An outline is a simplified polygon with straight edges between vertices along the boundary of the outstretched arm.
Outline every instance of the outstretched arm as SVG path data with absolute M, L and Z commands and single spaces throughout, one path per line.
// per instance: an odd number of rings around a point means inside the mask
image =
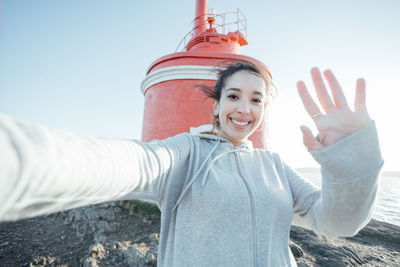
M 180 135 L 161 141 L 145 143 L 139 141 L 82 137 L 71 133 L 18 121 L 4 114 L 0 114 L 0 221 L 20 219 L 102 202 L 124 199 L 149 199 L 159 202 L 162 197 L 164 184 L 173 171 L 188 155 L 189 148 L 187 135 Z

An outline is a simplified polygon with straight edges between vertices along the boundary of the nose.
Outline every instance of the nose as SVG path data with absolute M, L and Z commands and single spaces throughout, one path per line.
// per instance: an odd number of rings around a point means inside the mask
M 250 112 L 250 104 L 246 101 L 239 101 L 237 108 L 237 112 L 243 114 L 249 114 Z

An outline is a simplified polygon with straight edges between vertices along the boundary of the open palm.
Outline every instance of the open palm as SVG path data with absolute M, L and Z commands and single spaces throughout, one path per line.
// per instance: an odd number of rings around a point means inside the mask
M 313 119 L 318 130 L 318 139 L 314 137 L 310 129 L 306 126 L 302 126 L 303 138 L 304 145 L 310 150 L 319 150 L 335 143 L 339 140 L 364 127 L 370 123 L 371 119 L 368 114 L 366 106 L 365 80 L 361 78 L 357 80 L 356 87 L 356 93 L 354 111 L 349 108 L 346 98 L 341 88 L 332 71 L 328 70 L 323 73 L 331 89 L 332 97 L 329 94 L 318 68 L 312 68 L 311 73 L 312 79 L 317 93 L 318 99 L 324 111 L 324 115 L 310 95 L 304 82 L 300 80 L 297 84 L 298 91 L 306 110 Z

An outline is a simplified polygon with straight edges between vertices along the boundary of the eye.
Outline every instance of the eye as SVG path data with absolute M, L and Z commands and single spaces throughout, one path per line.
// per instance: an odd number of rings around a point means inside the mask
M 251 100 L 253 101 L 252 102 L 256 103 L 257 104 L 261 104 L 264 102 L 260 99 L 256 98 Z
M 228 95 L 227 97 L 233 100 L 237 100 L 239 97 L 237 95 L 231 94 L 232 95 Z

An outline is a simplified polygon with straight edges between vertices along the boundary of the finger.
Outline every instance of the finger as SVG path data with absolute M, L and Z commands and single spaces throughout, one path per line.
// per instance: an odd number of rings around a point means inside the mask
M 315 67 L 311 69 L 311 74 L 313 81 L 317 94 L 319 101 L 321 104 L 326 113 L 327 113 L 333 109 L 334 107 L 333 103 L 329 94 L 326 88 L 320 72 L 318 68 L 316 67 Z
M 319 150 L 325 147 L 313 136 L 313 135 L 311 131 L 308 127 L 304 126 L 301 126 L 300 128 L 302 132 L 303 136 L 303 142 L 307 149 L 312 151 L 315 150 Z
M 355 111 L 358 112 L 362 111 L 366 111 L 366 84 L 365 79 L 361 78 L 357 80 L 356 84 L 356 88 L 355 107 Z
M 302 80 L 297 83 L 297 87 L 299 95 L 306 110 L 308 114 L 312 117 L 316 114 L 320 114 L 320 110 L 316 103 L 314 101 L 309 93 L 305 84 Z
M 335 104 L 337 108 L 349 107 L 348 106 L 348 104 L 346 98 L 340 85 L 336 78 L 331 70 L 326 70 L 324 73 L 325 77 L 327 80 L 330 87 Z

